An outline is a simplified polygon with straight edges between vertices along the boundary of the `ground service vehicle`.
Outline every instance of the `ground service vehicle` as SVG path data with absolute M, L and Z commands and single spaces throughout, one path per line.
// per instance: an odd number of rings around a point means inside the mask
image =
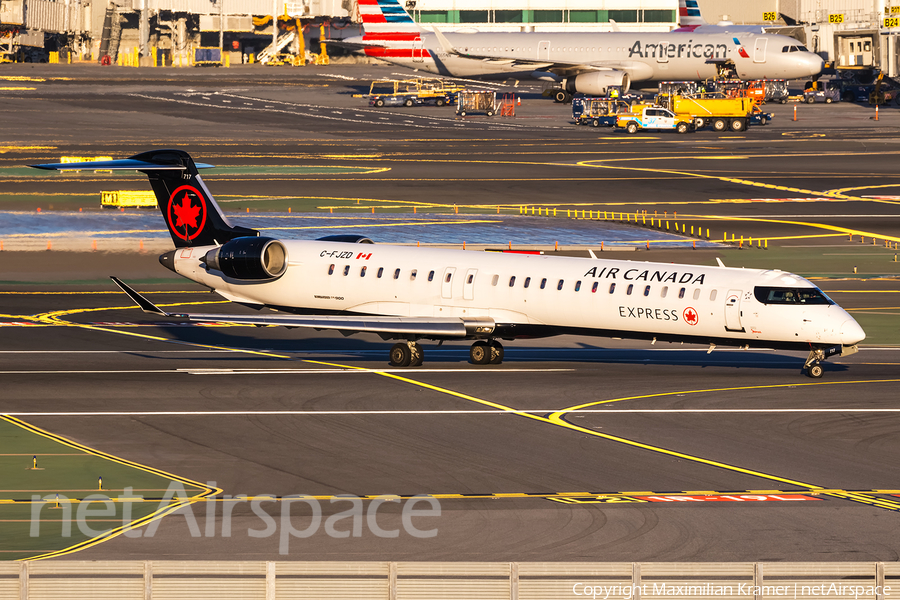
M 617 118 L 616 127 L 625 129 L 631 135 L 642 129 L 661 130 L 674 130 L 679 133 L 686 133 L 695 131 L 694 120 L 689 114 L 676 114 L 664 107 L 650 104 L 637 104 L 632 106 L 630 112 L 618 114 Z
M 354 97 L 368 97 L 370 106 L 380 107 L 387 106 L 404 106 L 408 107 L 416 105 L 432 104 L 438 106 L 443 106 L 453 102 L 454 98 L 452 93 L 436 87 L 432 80 L 418 79 L 408 80 L 376 80 L 371 83 L 369 93 Z
M 758 105 L 754 105 L 749 117 L 748 122 L 751 125 L 767 125 L 774 117 L 774 113 L 762 111 Z
M 711 125 L 714 130 L 720 132 L 728 130 L 738 132 L 746 129 L 755 103 L 752 99 L 744 97 L 740 98 L 727 98 L 719 93 L 708 93 L 691 96 L 682 96 L 678 95 L 666 96 L 661 95 L 657 97 L 657 103 L 678 114 L 689 114 L 694 118 L 696 130 Z
M 805 90 L 803 96 L 806 103 L 812 104 L 816 102 L 832 103 L 842 101 L 842 87 L 838 81 L 834 80 L 818 80 L 810 87 Z
M 584 125 L 613 127 L 616 123 L 617 113 L 626 112 L 630 109 L 628 103 L 612 98 L 603 97 L 593 98 L 586 97 L 584 98 L 574 98 L 572 102 L 573 118 L 578 125 Z

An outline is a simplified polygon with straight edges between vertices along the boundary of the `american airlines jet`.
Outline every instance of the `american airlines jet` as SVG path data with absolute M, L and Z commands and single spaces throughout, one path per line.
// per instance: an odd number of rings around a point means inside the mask
M 556 100 L 564 101 L 577 92 L 592 95 L 606 95 L 609 86 L 621 86 L 625 92 L 633 85 L 670 80 L 703 80 L 717 77 L 724 70 L 742 79 L 793 79 L 814 77 L 822 71 L 824 60 L 791 37 L 708 26 L 708 31 L 677 30 L 667 33 L 616 32 L 564 33 L 527 32 L 505 33 L 457 33 L 426 32 L 417 25 L 397 0 L 358 0 L 364 28 L 364 36 L 345 39 L 340 43 L 374 57 L 406 67 L 454 77 L 531 78 L 559 83 Z
M 788 272 L 664 263 L 497 253 L 373 244 L 360 236 L 332 236 L 316 240 L 283 240 L 262 236 L 256 230 L 232 225 L 218 207 L 198 173 L 198 166 L 185 151 L 154 150 L 116 161 L 34 165 L 42 169 L 127 169 L 147 174 L 176 249 L 159 256 L 163 266 L 214 291 L 229 300 L 261 311 L 267 308 L 284 314 L 251 315 L 187 314 L 164 312 L 118 279 L 113 280 L 146 312 L 175 319 L 337 330 L 345 334 L 372 332 L 387 340 L 401 340 L 390 349 L 390 365 L 401 367 L 421 365 L 425 355 L 419 340 L 471 340 L 470 357 L 473 364 L 499 364 L 504 357 L 501 341 L 566 334 L 708 344 L 710 352 L 718 346 L 757 347 L 809 351 L 804 368 L 811 377 L 822 377 L 821 361 L 830 356 L 852 354 L 866 334 L 851 316 L 806 279 Z

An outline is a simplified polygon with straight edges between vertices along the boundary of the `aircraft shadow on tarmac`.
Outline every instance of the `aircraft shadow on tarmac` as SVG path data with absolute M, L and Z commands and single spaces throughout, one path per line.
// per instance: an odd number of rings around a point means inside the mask
M 720 367 L 789 370 L 798 372 L 802 369 L 805 357 L 763 350 L 717 349 L 710 354 L 703 348 L 664 344 L 656 348 L 612 348 L 583 343 L 569 347 L 522 345 L 506 343 L 504 363 L 557 363 L 580 363 L 638 365 Z M 314 360 L 337 360 L 347 363 L 382 361 L 387 364 L 388 352 L 394 341 L 372 341 L 359 337 L 327 337 L 308 332 L 297 334 L 297 330 L 269 327 L 252 330 L 242 327 L 239 333 L 203 327 L 161 326 L 161 334 L 174 341 L 248 351 L 292 354 L 291 361 L 306 358 Z M 469 342 L 451 342 L 441 346 L 425 340 L 422 344 L 426 357 L 425 365 L 440 363 L 469 363 Z M 248 353 L 220 356 L 214 360 L 252 362 L 280 360 L 272 357 Z M 824 362 L 825 371 L 836 372 L 846 371 L 848 366 Z M 209 361 L 209 356 L 187 357 L 179 356 L 178 360 Z

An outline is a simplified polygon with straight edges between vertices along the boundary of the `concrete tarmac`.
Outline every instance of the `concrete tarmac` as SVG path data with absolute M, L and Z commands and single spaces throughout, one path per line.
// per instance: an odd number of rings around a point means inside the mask
M 254 170 L 204 178 L 236 220 L 250 211 L 354 209 L 452 211 L 454 204 L 472 211 L 517 213 L 519 206 L 677 216 L 678 223 L 756 239 L 752 248 L 638 251 L 626 258 L 783 268 L 809 276 L 855 316 L 872 312 L 871 338 L 858 354 L 828 361 L 824 380 L 804 378 L 800 353 L 727 350 L 570 337 L 507 343 L 504 364 L 482 369 L 469 365 L 467 344 L 427 345 L 422 369 L 387 369 L 388 343 L 377 337 L 263 328 L 164 325 L 135 309 L 104 278 L 117 274 L 165 305 L 222 300 L 160 267 L 151 252 L 0 252 L 3 412 L 106 452 L 202 482 L 213 481 L 228 495 L 436 495 L 442 514 L 420 522 L 439 531 L 435 538 L 379 537 L 367 523 L 360 537 L 334 538 L 321 531 L 307 539 L 292 538 L 287 556 L 279 554 L 280 538 L 248 535 L 266 524 L 246 503 L 233 508 L 230 537 L 223 535 L 223 503 L 216 504 L 206 537 L 207 505 L 193 505 L 201 535 L 180 515 L 165 517 L 152 537 L 118 537 L 70 556 L 77 559 L 543 560 L 640 561 L 897 560 L 898 408 L 897 266 L 886 244 L 899 242 L 896 162 L 900 109 L 883 108 L 876 123 L 868 106 L 805 106 L 776 106 L 774 123 L 739 134 L 626 134 L 571 125 L 569 108 L 544 99 L 528 84 L 516 119 L 455 118 L 450 108 L 378 109 L 351 97 L 371 78 L 399 72 L 391 67 L 358 66 L 299 69 L 236 68 L 226 71 L 12 65 L 0 73 L 45 80 L 10 84 L 30 90 L 0 91 L 7 134 L 0 156 L 0 210 L 97 210 L 100 190 L 144 185 L 102 174 L 30 176 L 11 169 L 68 155 L 127 156 L 151 147 L 182 146 L 200 161 Z M 387 169 L 364 174 L 288 173 L 295 166 Z M 402 501 L 380 507 L 380 528 L 400 527 Z M 241 307 L 223 303 L 202 306 L 204 312 L 241 312 Z M 259 510 L 277 516 L 285 504 L 272 501 Z M 347 508 L 322 499 L 324 516 Z

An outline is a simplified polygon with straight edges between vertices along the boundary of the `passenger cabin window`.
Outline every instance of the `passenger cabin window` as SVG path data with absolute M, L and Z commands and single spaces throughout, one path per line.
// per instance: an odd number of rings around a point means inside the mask
M 470 274 L 467 279 L 467 284 L 472 284 L 474 279 L 474 275 L 472 274 Z
M 332 275 L 334 271 L 335 267 L 335 264 L 331 264 L 329 267 L 328 272 L 329 275 Z
M 759 302 L 766 304 L 794 304 L 817 305 L 830 305 L 835 303 L 817 288 L 790 288 L 778 287 L 758 286 L 754 288 L 754 295 Z
M 560 279 L 558 283 L 558 291 L 560 291 L 563 289 L 564 281 L 563 279 Z
M 531 278 L 527 276 L 523 283 L 523 288 L 528 288 L 530 284 Z
M 661 290 L 660 298 L 665 298 L 667 294 L 668 288 L 668 286 L 664 286 Z
M 383 274 L 384 270 L 384 268 L 382 267 L 380 267 L 377 272 L 377 278 L 381 278 Z
M 452 277 L 452 273 L 447 273 L 445 279 L 445 283 L 449 283 L 450 282 Z
M 651 286 L 647 285 L 646 287 L 645 285 L 644 296 L 649 296 L 651 288 Z
M 716 298 L 717 294 L 717 290 L 713 289 L 712 291 L 711 289 L 710 295 L 709 297 L 710 301 L 714 301 Z
M 686 289 L 686 288 L 682 287 L 684 288 L 680 288 L 678 297 L 679 299 L 683 299 L 685 295 Z
M 544 278 L 541 281 L 540 285 L 540 289 L 545 289 L 546 284 L 548 279 Z
M 429 282 L 433 281 L 435 270 L 434 272 L 433 270 L 429 272 L 428 279 Z
M 698 300 L 700 296 L 701 290 L 698 288 L 694 290 L 693 297 L 694 300 Z
M 344 276 L 347 276 L 349 273 L 350 269 L 350 265 L 346 265 L 343 272 Z
M 399 268 L 395 270 L 394 274 L 394 278 L 395 280 L 399 278 L 401 270 Z
M 615 290 L 616 286 L 616 284 L 611 282 L 609 290 L 609 294 L 613 294 Z
M 360 272 L 360 277 L 364 277 L 366 276 L 367 268 L 366 266 L 362 266 Z
M 515 276 L 511 276 L 509 282 L 509 287 L 514 287 L 516 279 L 516 277 Z
M 414 269 L 411 271 L 410 278 L 411 281 L 416 279 L 417 274 L 417 270 L 415 269 Z
M 594 282 L 592 286 L 592 293 L 596 293 L 598 289 L 599 285 L 599 282 Z
M 580 291 L 581 283 L 581 281 L 577 281 L 575 285 L 574 290 L 576 292 Z
M 499 281 L 499 275 L 494 275 L 492 278 L 492 286 L 497 286 L 497 285 Z
M 629 284 L 626 290 L 626 295 L 631 295 L 633 290 L 633 284 Z

